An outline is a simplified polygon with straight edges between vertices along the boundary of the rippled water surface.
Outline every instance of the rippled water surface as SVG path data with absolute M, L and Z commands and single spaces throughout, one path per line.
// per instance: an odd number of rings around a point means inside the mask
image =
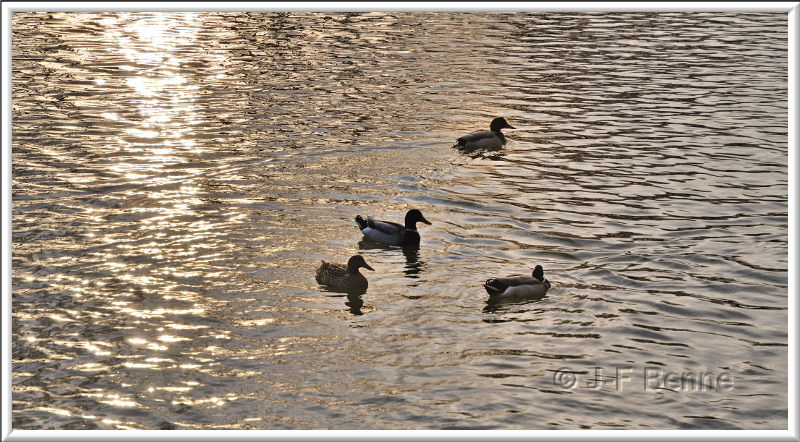
M 13 426 L 21 429 L 787 429 L 788 258 L 787 13 L 357 13 L 13 13 L 13 274 Z M 353 219 L 358 214 L 399 221 L 409 208 L 419 208 L 432 225 L 420 225 L 420 248 L 383 247 L 364 239 Z M 313 278 L 320 260 L 342 262 L 360 253 L 372 267 L 369 290 L 361 296 L 325 291 Z M 528 272 L 539 263 L 554 287 L 543 297 L 490 303 L 481 283 L 492 276 Z M 509 144 L 497 150 L 460 151 L 450 147 L 459 135 L 487 127 L 494 116 L 504 116 L 516 129 L 505 129 Z

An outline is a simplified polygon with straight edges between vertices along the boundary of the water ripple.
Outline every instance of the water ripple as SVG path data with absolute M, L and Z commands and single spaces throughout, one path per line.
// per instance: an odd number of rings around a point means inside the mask
M 784 13 L 56 13 L 14 13 L 12 19 L 12 235 L 13 429 L 785 429 L 787 424 L 788 268 L 788 28 Z M 421 246 L 408 249 L 367 243 L 353 221 L 357 214 L 398 221 L 413 206 L 433 224 L 420 226 Z M 320 260 L 340 262 L 361 253 L 372 267 L 367 294 L 353 297 L 327 292 L 313 280 Z M 554 287 L 541 298 L 490 301 L 481 283 L 494 275 L 527 274 L 539 263 Z M 462 152 L 450 148 L 456 138 L 502 115 L 514 126 L 503 149 Z M 664 379 L 731 376 L 734 388 L 704 390 Z M 574 386 L 555 382 L 561 372 L 574 376 Z

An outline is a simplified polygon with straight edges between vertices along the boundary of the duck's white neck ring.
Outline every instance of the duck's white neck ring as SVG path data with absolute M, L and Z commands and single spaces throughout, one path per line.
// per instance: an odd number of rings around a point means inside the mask
M 406 231 L 415 232 L 416 234 L 417 230 L 413 229 L 406 229 Z

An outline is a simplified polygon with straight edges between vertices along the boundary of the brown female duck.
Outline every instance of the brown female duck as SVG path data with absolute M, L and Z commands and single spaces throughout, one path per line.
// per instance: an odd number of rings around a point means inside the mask
M 316 280 L 319 284 L 327 286 L 330 290 L 342 292 L 357 292 L 366 291 L 368 284 L 367 279 L 360 273 L 359 268 L 363 267 L 369 270 L 375 270 L 369 266 L 361 255 L 356 255 L 351 257 L 346 265 L 327 262 L 323 260 L 321 265 L 316 271 Z

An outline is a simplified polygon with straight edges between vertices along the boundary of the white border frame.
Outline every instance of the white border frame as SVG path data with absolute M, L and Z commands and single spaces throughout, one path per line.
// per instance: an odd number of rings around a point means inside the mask
M 308 439 L 363 440 L 447 439 L 468 440 L 488 438 L 514 440 L 535 438 L 553 440 L 648 440 L 663 441 L 683 439 L 725 441 L 766 440 L 775 441 L 800 441 L 798 430 L 797 333 L 797 274 L 794 270 L 798 264 L 797 236 L 798 158 L 797 144 L 798 100 L 798 2 L 522 2 L 470 2 L 452 3 L 430 2 L 235 2 L 221 3 L 203 2 L 190 4 L 162 2 L 73 3 L 59 2 L 3 2 L 0 41 L 2 45 L 2 105 L 0 112 L 2 126 L 2 148 L 0 152 L 0 296 L 0 377 L 0 441 L 42 441 L 55 440 L 82 441 L 194 440 L 200 441 L 235 440 L 303 440 Z M 665 430 L 661 431 L 629 430 L 576 430 L 558 431 L 538 430 L 476 431 L 466 430 L 444 431 L 426 431 L 264 430 L 175 431 L 153 430 L 130 431 L 108 430 L 11 430 L 11 154 L 11 13 L 24 11 L 57 12 L 96 12 L 103 11 L 126 12 L 223 12 L 227 11 L 346 12 L 392 11 L 397 12 L 428 11 L 568 12 L 788 12 L 789 35 L 788 120 L 789 215 L 788 382 L 788 430 L 735 430 L 729 431 L 707 430 Z

